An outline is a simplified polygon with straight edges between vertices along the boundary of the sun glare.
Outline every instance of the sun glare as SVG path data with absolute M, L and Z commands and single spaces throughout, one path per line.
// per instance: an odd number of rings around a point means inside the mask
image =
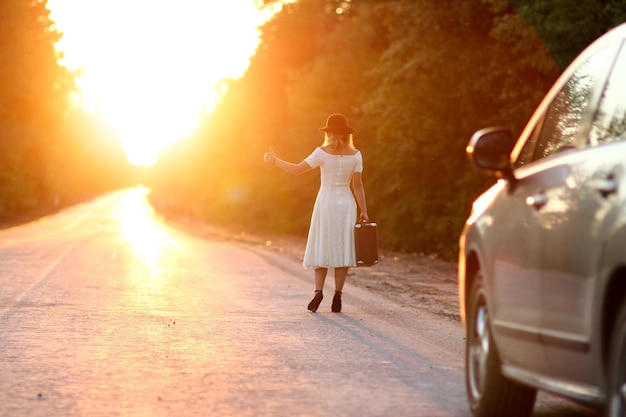
M 98 112 L 109 122 L 119 135 L 129 161 L 134 164 L 148 166 L 155 163 L 160 152 L 170 146 L 174 141 L 185 137 L 194 131 L 201 115 L 211 111 L 218 97 L 217 87 L 221 79 L 242 77 L 259 43 L 258 27 L 270 16 L 257 10 L 254 0 L 181 0 L 176 2 L 152 0 L 48 0 L 48 7 L 58 29 L 64 35 L 57 47 L 65 54 L 62 64 L 71 69 L 81 69 L 82 74 L 78 81 L 81 92 L 81 104 L 91 111 Z

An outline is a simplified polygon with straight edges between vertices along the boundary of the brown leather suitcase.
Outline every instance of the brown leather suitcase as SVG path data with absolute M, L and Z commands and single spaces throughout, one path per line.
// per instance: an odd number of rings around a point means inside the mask
M 377 237 L 377 223 L 373 222 L 369 223 L 365 222 L 363 223 L 357 223 L 354 228 L 355 238 L 355 246 L 357 267 L 370 266 L 376 265 L 378 262 Z

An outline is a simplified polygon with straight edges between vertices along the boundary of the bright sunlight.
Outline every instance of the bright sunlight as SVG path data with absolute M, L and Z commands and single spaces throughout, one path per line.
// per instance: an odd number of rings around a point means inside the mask
M 254 0 L 182 0 L 175 2 L 160 0 L 48 0 L 48 7 L 59 31 L 65 34 L 57 47 L 66 55 L 62 64 L 73 70 L 80 69 L 82 74 L 78 81 L 81 92 L 81 104 L 89 110 L 100 113 L 118 133 L 129 161 L 136 165 L 148 166 L 155 163 L 160 152 L 177 140 L 186 137 L 195 130 L 200 116 L 212 110 L 218 97 L 219 80 L 242 77 L 259 42 L 258 26 L 270 16 L 257 10 Z

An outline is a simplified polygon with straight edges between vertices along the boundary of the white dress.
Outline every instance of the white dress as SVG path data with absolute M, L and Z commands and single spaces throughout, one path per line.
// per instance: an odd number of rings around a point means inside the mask
M 352 176 L 354 172 L 362 172 L 363 168 L 362 154 L 358 151 L 353 155 L 332 155 L 318 147 L 304 160 L 313 168 L 319 166 L 321 171 L 321 185 L 314 206 L 308 235 L 303 264 L 305 269 L 348 267 L 356 267 L 356 262 L 354 244 L 354 226 L 356 222 L 357 212 L 356 203 L 350 187 Z

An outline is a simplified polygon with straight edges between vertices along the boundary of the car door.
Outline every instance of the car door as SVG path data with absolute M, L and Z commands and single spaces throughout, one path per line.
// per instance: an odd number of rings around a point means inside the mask
M 593 330 L 593 305 L 599 298 L 596 282 L 598 264 L 603 245 L 604 234 L 620 208 L 615 197 L 624 178 L 624 162 L 626 158 L 626 100 L 626 52 L 622 46 L 616 61 L 611 60 L 603 68 L 612 68 L 610 76 L 602 89 L 582 148 L 564 162 L 569 168 L 570 173 L 564 184 L 547 197 L 554 208 L 546 207 L 538 214 L 538 219 L 545 224 L 541 229 L 542 251 L 542 278 L 543 300 L 542 340 L 553 374 L 566 381 L 588 384 L 591 396 L 602 381 L 601 368 L 592 360 L 595 348 L 591 344 Z
M 541 308 L 540 256 L 538 234 L 533 218 L 534 213 L 526 205 L 526 196 L 537 193 L 541 188 L 541 179 L 532 173 L 532 167 L 517 169 L 515 175 L 520 177 L 515 183 L 515 187 L 501 183 L 503 187 L 484 220 L 492 230 L 484 230 L 490 239 L 490 250 L 485 257 L 488 261 L 487 277 L 491 295 L 490 311 L 497 344 L 505 366 L 529 370 L 539 373 L 546 368 L 547 364 L 540 340 Z
M 585 120 L 594 89 L 599 79 L 603 79 L 603 65 L 611 56 L 611 52 L 601 52 L 583 64 L 572 75 L 542 113 L 532 119 L 533 125 L 526 129 L 530 132 L 516 162 L 515 176 L 516 180 L 506 196 L 494 203 L 494 218 L 499 219 L 497 239 L 494 243 L 493 287 L 495 312 L 494 327 L 499 336 L 498 344 L 500 350 L 504 351 L 509 365 L 539 374 L 546 375 L 550 365 L 545 349 L 545 310 L 551 301 L 546 299 L 543 268 L 546 263 L 566 256 L 560 245 L 567 245 L 571 235 L 570 225 L 578 196 L 576 184 L 575 160 L 582 159 L 580 148 L 580 132 Z M 520 371 L 510 368 L 509 372 Z

